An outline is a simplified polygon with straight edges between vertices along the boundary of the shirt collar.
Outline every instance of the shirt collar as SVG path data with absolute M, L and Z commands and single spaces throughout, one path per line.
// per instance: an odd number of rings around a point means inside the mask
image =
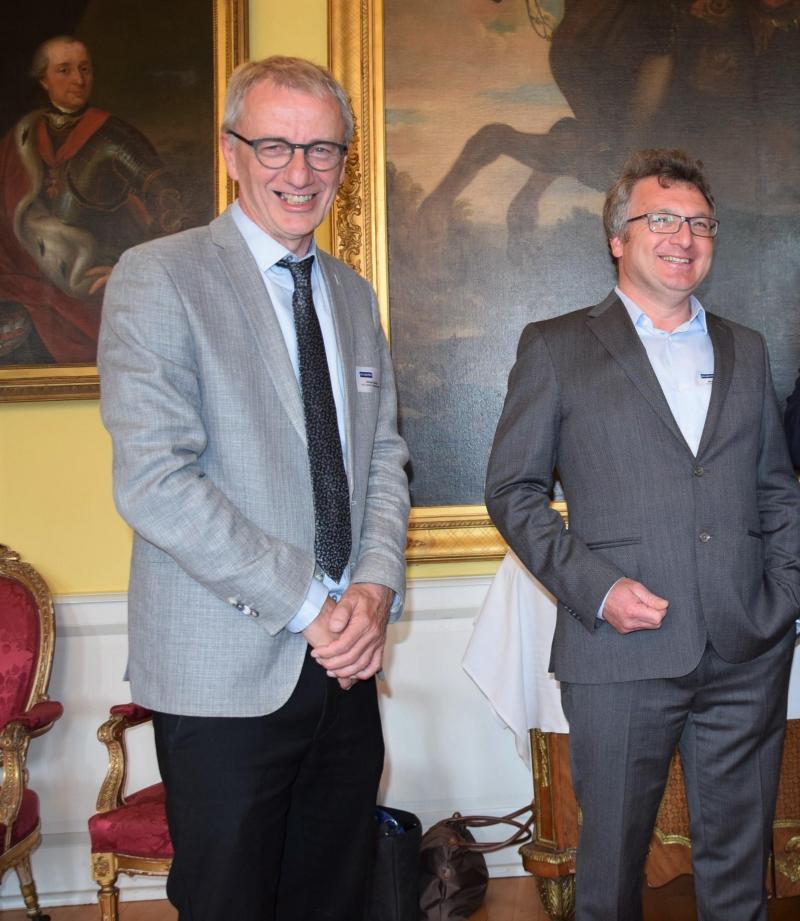
M 695 296 L 691 294 L 689 303 L 690 309 L 690 318 L 670 333 L 670 335 L 680 332 L 695 331 L 701 331 L 707 333 L 706 313 L 699 301 Z M 623 303 L 635 327 L 639 329 L 651 331 L 655 330 L 652 320 L 644 313 L 634 300 L 620 290 L 619 287 L 615 287 L 615 292 Z
M 231 206 L 231 215 L 245 242 L 256 260 L 260 271 L 264 273 L 270 270 L 282 258 L 296 259 L 297 257 L 276 241 L 253 221 L 242 209 L 237 199 Z M 316 245 L 313 237 L 305 257 L 316 254 Z

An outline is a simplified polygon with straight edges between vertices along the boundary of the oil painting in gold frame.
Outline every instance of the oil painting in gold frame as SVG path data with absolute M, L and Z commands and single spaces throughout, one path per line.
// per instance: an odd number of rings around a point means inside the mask
M 334 214 L 333 251 L 374 284 L 397 371 L 401 426 L 411 451 L 412 514 L 409 535 L 409 561 L 486 560 L 500 557 L 505 550 L 481 503 L 483 474 L 518 336 L 525 324 L 600 302 L 615 282 L 601 221 L 603 196 L 630 150 L 644 147 L 682 147 L 703 161 L 716 198 L 721 226 L 713 270 L 698 294 L 705 308 L 759 330 L 766 338 L 779 399 L 791 392 L 800 363 L 800 196 L 800 0 L 696 0 L 667 4 L 653 0 L 440 0 L 329 0 L 330 66 L 351 95 L 358 130 Z
M 216 137 L 228 74 L 247 56 L 248 0 L 177 0 L 109 3 L 90 1 L 28 8 L 17 17 L 19 61 L 5 96 L 3 137 L 8 141 L 29 111 L 32 119 L 47 99 L 27 72 L 34 49 L 50 36 L 73 35 L 87 46 L 94 63 L 94 86 L 88 103 L 110 111 L 115 124 L 155 148 L 180 195 L 180 227 L 206 223 L 233 199 L 233 187 L 221 166 Z M 81 362 L 59 359 L 50 354 L 16 362 L 8 348 L 0 367 L 0 402 L 95 399 L 99 396 L 99 380 L 91 351 L 95 330 Z M 38 330 L 24 301 L 5 298 L 0 277 L 0 306 L 12 320 L 8 328 L 29 328 L 38 339 Z M 4 195 L 4 219 L 17 232 L 13 195 Z M 42 278 L 36 293 L 45 314 L 52 308 Z M 85 302 L 99 316 L 102 292 L 93 293 Z M 8 285 L 24 289 L 26 281 L 11 278 Z M 3 271 L 20 273 L 16 261 Z

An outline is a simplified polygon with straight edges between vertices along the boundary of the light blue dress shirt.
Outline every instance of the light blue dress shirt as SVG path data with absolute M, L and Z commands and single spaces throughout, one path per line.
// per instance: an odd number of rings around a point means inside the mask
M 624 304 L 647 355 L 676 423 L 693 454 L 697 454 L 708 410 L 714 374 L 714 359 L 713 346 L 707 330 L 705 311 L 693 295 L 690 299 L 690 318 L 671 332 L 656 328 L 649 317 L 637 306 L 633 300 L 617 288 L 616 292 Z
M 284 258 L 295 260 L 295 256 L 274 240 L 244 213 L 236 201 L 230 209 L 233 219 L 257 263 L 276 314 L 296 377 L 299 384 L 299 363 L 292 305 L 294 285 L 291 274 L 285 269 L 276 267 L 275 263 Z M 329 367 L 343 457 L 347 459 L 344 409 L 345 393 L 344 374 L 332 316 L 330 295 L 316 258 L 311 273 L 312 294 L 324 342 Z M 287 625 L 289 632 L 301 632 L 316 618 L 329 594 L 338 599 L 350 583 L 349 565 L 338 582 L 323 574 L 323 579 L 312 579 L 305 599 L 300 608 Z M 306 255 L 316 254 L 316 247 L 313 240 Z

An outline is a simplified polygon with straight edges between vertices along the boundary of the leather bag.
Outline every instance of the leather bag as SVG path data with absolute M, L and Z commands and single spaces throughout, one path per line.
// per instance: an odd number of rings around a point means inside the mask
M 500 817 L 476 815 L 462 816 L 458 813 L 433 825 L 422 836 L 419 873 L 420 893 L 420 921 L 465 921 L 481 906 L 485 897 L 489 876 L 484 854 L 531 840 L 534 817 L 533 805 L 529 804 L 505 816 Z M 469 829 L 487 827 L 499 824 L 509 824 L 514 830 L 509 837 L 501 841 L 477 842 Z M 529 811 L 531 816 L 521 822 L 520 816 Z

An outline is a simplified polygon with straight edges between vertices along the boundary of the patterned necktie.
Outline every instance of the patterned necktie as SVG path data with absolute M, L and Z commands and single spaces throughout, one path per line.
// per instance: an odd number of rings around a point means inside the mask
M 298 350 L 300 382 L 304 409 L 315 518 L 315 553 L 317 562 L 323 571 L 336 581 L 340 580 L 349 559 L 351 548 L 351 526 L 348 483 L 345 471 L 335 405 L 323 337 L 312 298 L 311 273 L 314 255 L 299 262 L 282 259 L 275 264 L 290 271 L 294 284 L 292 303 Z

